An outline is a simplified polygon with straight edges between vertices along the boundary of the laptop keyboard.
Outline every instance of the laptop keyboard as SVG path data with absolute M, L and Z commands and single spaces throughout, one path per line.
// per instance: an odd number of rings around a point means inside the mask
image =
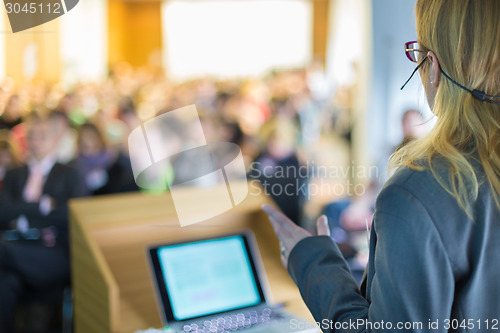
M 265 306 L 264 308 L 254 309 L 247 311 L 242 311 L 234 314 L 215 317 L 209 320 L 201 320 L 193 323 L 185 324 L 183 327 L 184 332 L 197 333 L 231 332 L 244 330 L 257 325 L 266 324 L 283 317 L 282 313 L 278 310 L 275 310 Z

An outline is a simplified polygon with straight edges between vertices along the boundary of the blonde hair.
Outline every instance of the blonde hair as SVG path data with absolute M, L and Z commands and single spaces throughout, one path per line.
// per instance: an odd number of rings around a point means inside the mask
M 472 94 L 454 84 L 442 75 L 434 100 L 433 111 L 437 117 L 437 123 L 428 135 L 407 145 L 396 152 L 391 157 L 390 168 L 397 168 L 405 166 L 417 170 L 430 169 L 436 179 L 446 191 L 456 198 L 461 208 L 472 218 L 471 210 L 473 202 L 477 199 L 479 188 L 482 182 L 487 181 L 491 187 L 496 205 L 500 210 L 500 105 L 486 102 L 473 97 Z M 424 55 L 431 49 L 436 55 L 443 71 L 456 81 L 471 90 L 476 89 L 490 95 L 500 95 L 500 0 L 418 0 L 416 4 L 417 29 L 419 48 L 425 51 Z M 435 167 L 437 160 L 444 160 L 448 167 L 448 175 L 439 174 Z M 478 161 L 484 170 L 486 179 L 480 179 L 472 164 L 474 160 Z M 430 62 L 426 60 L 421 71 L 422 81 L 426 83 L 429 74 Z

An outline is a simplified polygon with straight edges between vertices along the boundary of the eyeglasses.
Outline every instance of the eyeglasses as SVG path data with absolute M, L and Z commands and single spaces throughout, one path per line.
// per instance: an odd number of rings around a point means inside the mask
M 496 104 L 500 104 L 500 101 L 496 101 L 492 99 L 500 99 L 500 96 L 489 95 L 484 92 L 480 91 L 476 89 L 472 90 L 463 86 L 454 80 L 447 74 L 442 70 L 441 65 L 438 66 L 441 72 L 449 81 L 468 92 L 471 93 L 474 98 L 491 103 Z M 418 63 L 418 59 L 420 54 L 426 51 L 419 49 L 418 41 L 411 41 L 406 43 L 405 44 L 405 53 L 408 59 L 414 63 Z M 402 91 L 404 88 L 418 70 L 428 58 L 426 55 L 414 70 L 408 80 L 404 84 L 401 88 Z
M 418 63 L 418 57 L 419 53 L 424 52 L 423 50 L 419 49 L 419 46 L 417 41 L 411 41 L 406 43 L 405 44 L 405 53 L 408 59 L 413 62 Z
M 418 42 L 416 41 L 412 41 L 405 43 L 405 53 L 408 59 L 413 62 L 418 63 L 418 60 L 419 54 L 425 52 L 425 51 L 419 49 L 418 46 Z M 414 70 L 409 78 L 404 84 L 401 88 L 402 91 L 404 88 L 409 82 L 417 71 L 423 64 L 427 59 L 427 56 L 424 56 L 424 57 L 418 65 Z

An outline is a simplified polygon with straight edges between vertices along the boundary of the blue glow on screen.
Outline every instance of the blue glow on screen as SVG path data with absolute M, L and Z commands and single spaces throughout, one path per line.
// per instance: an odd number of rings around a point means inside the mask
M 243 240 L 241 236 L 231 236 L 231 237 L 163 247 L 158 250 L 158 255 L 162 271 L 166 281 L 166 285 L 174 318 L 178 321 L 242 307 L 250 306 L 259 304 L 261 300 Z

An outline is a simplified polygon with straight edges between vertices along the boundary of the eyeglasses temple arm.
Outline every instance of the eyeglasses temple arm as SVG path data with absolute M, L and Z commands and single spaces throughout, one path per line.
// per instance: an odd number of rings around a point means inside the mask
M 405 89 L 404 88 L 412 78 L 417 71 L 427 59 L 427 56 L 424 57 L 424 58 L 418 65 L 414 70 L 409 78 L 400 89 L 401 90 Z

